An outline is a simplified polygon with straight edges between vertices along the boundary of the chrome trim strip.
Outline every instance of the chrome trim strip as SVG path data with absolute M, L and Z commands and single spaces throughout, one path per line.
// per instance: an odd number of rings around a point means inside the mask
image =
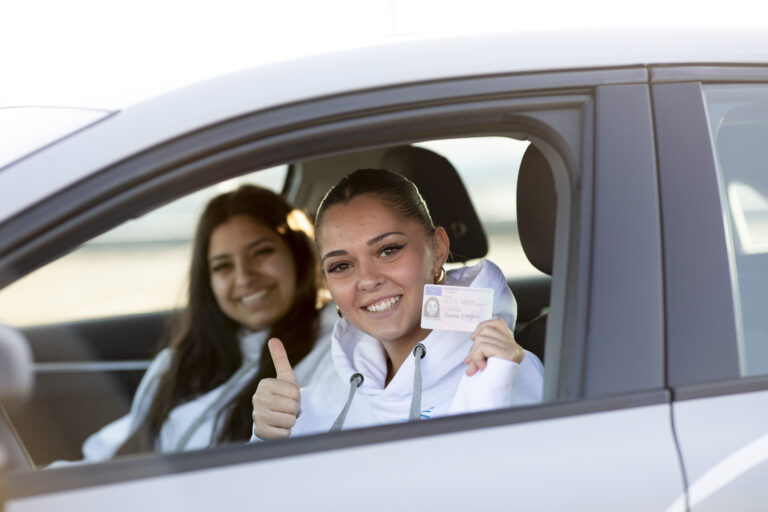
M 33 368 L 35 373 L 63 373 L 86 372 L 105 372 L 128 371 L 140 370 L 145 371 L 150 364 L 150 360 L 128 360 L 130 361 L 80 362 L 44 362 L 34 363 Z

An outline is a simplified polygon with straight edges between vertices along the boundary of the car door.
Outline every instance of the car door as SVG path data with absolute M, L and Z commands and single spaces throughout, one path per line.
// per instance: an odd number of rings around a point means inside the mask
M 256 112 L 168 143 L 116 165 L 50 199 L 47 208 L 65 205 L 71 194 L 84 194 L 99 209 L 43 221 L 32 212 L 1 228 L 24 230 L 28 241 L 49 222 L 64 225 L 43 244 L 31 242 L 6 250 L 1 264 L 27 269 L 135 213 L 195 188 L 245 171 L 305 157 L 442 137 L 496 134 L 529 140 L 544 153 L 554 178 L 557 206 L 550 308 L 547 328 L 544 402 L 537 405 L 240 446 L 230 446 L 190 453 L 128 458 L 105 463 L 16 474 L 9 478 L 9 512 L 77 508 L 196 510 L 239 506 L 328 509 L 409 509 L 418 504 L 441 510 L 481 506 L 488 510 L 525 509 L 652 510 L 665 508 L 685 492 L 671 421 L 671 400 L 665 384 L 661 245 L 658 189 L 647 69 L 640 67 L 478 77 L 360 91 Z M 23 260 L 33 246 L 41 249 L 34 260 Z M 314 177 L 309 172 L 300 179 L 310 185 Z M 126 186 L 126 176 L 140 185 Z
M 674 422 L 689 488 L 687 503 L 679 500 L 674 508 L 681 511 L 686 504 L 694 511 L 723 510 L 763 510 L 768 497 L 764 483 L 768 477 L 768 351 L 765 307 L 768 278 L 768 257 L 764 224 L 768 194 L 767 152 L 768 132 L 768 67 L 748 67 L 690 66 L 654 70 L 653 94 L 658 138 L 667 287 L 668 378 L 673 391 Z

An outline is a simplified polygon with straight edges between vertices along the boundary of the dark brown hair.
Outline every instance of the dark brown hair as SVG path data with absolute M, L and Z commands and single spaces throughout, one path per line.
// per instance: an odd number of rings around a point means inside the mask
M 300 229 L 293 221 L 297 213 L 282 197 L 266 189 L 251 185 L 244 185 L 234 191 L 217 196 L 208 203 L 198 223 L 194 240 L 189 280 L 189 301 L 181 316 L 177 335 L 171 341 L 172 356 L 169 368 L 162 376 L 148 412 L 138 428 L 119 449 L 119 454 L 153 450 L 155 441 L 165 420 L 174 407 L 209 391 L 224 383 L 243 363 L 237 336 L 238 324 L 222 312 L 218 305 L 210 284 L 208 253 L 211 234 L 216 228 L 236 215 L 248 215 L 270 228 L 284 240 L 292 253 L 296 271 L 296 286 L 294 302 L 288 313 L 270 328 L 269 337 L 278 337 L 283 341 L 291 364 L 296 365 L 313 347 L 319 328 L 319 268 L 312 240 L 311 225 L 306 221 L 308 229 Z M 217 442 L 246 441 L 252 436 L 251 397 L 261 379 L 277 375 L 265 342 L 262 350 L 259 368 L 253 379 L 229 405 L 221 409 L 215 423 L 220 426 Z
M 354 198 L 363 195 L 368 194 L 376 196 L 383 200 L 404 218 L 415 220 L 421 224 L 429 235 L 434 233 L 435 227 L 427 206 L 414 183 L 397 173 L 384 169 L 358 169 L 344 177 L 326 193 L 318 208 L 315 221 L 316 233 L 321 230 L 324 215 L 329 207 L 339 204 L 346 204 Z

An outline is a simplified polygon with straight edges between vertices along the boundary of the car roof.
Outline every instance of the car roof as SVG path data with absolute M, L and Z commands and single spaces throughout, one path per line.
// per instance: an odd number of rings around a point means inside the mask
M 234 73 L 182 88 L 130 106 L 99 122 L 0 170 L 0 190 L 14 190 L 14 194 L 0 205 L 0 222 L 53 193 L 131 155 L 158 144 L 212 124 L 273 107 L 346 92 L 374 89 L 399 84 L 426 82 L 453 78 L 511 73 L 684 63 L 768 64 L 768 31 L 757 28 L 665 28 L 644 28 L 581 29 L 476 35 L 447 38 L 409 38 L 380 45 L 286 61 Z

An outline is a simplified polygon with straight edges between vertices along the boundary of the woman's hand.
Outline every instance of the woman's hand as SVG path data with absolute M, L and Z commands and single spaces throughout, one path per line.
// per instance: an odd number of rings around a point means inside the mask
M 488 357 L 494 356 L 518 363 L 522 362 L 525 353 L 523 349 L 515 340 L 512 332 L 504 321 L 498 318 L 480 322 L 470 337 L 474 342 L 464 362 L 469 366 L 466 373 L 470 377 L 486 367 Z
M 252 399 L 253 408 L 254 434 L 264 440 L 288 437 L 297 418 L 300 406 L 300 393 L 298 382 L 290 364 L 286 351 L 281 341 L 276 338 L 271 338 L 268 342 L 268 347 L 276 369 L 276 378 L 266 378 L 261 380 Z

